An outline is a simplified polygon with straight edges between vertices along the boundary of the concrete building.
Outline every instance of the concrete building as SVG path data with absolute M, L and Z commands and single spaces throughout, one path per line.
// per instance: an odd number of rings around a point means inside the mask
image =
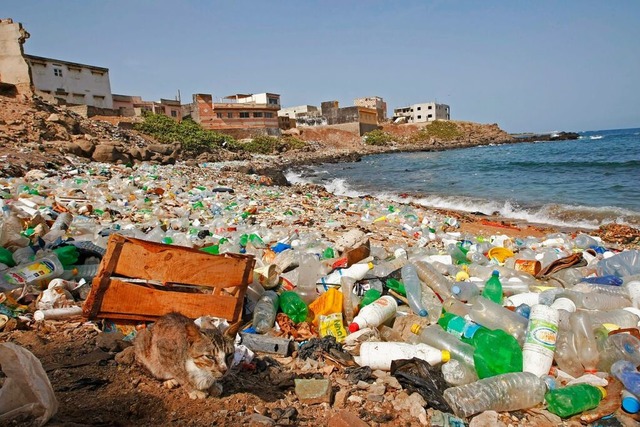
M 156 114 L 162 114 L 172 118 L 178 121 L 182 121 L 182 107 L 179 101 L 176 100 L 162 99 L 158 102 L 154 101 L 145 101 L 139 96 L 134 96 L 113 94 L 113 108 L 119 116 L 128 117 L 138 117 L 142 116 L 144 112 L 150 112 Z
M 420 123 L 429 122 L 437 120 L 450 120 L 450 108 L 448 105 L 432 102 L 430 103 L 426 103 L 414 104 L 410 106 L 394 109 L 393 121 L 397 122 L 404 119 L 409 123 Z
M 94 66 L 61 60 L 30 55 L 24 55 L 26 60 L 30 67 L 34 86 L 37 92 L 41 92 L 52 96 L 59 102 L 64 104 L 85 105 L 94 107 L 112 109 L 113 105 L 108 68 Z
M 340 108 L 338 101 L 321 102 L 321 113 L 323 118 L 326 118 L 326 123 L 328 127 L 345 130 L 356 133 L 361 136 L 373 130 L 378 129 L 377 113 L 375 109 L 358 106 L 353 106 Z
M 189 107 L 191 117 L 205 129 L 214 130 L 229 134 L 237 138 L 246 138 L 261 134 L 265 135 L 280 136 L 280 131 L 277 112 L 280 108 L 280 95 L 268 93 L 260 94 L 237 94 L 228 96 L 222 99 L 224 102 L 214 103 L 212 95 L 208 94 L 193 94 L 193 102 Z
M 378 123 L 382 123 L 387 121 L 387 105 L 383 98 L 376 96 L 372 97 L 358 98 L 354 100 L 354 105 L 368 108 L 375 109 L 377 114 Z
M 19 95 L 31 96 L 33 92 L 32 82 L 29 67 L 24 57 L 23 45 L 30 35 L 22 26 L 20 23 L 14 23 L 12 19 L 0 19 L 0 91 L 6 95 Z
M 298 106 L 283 108 L 278 111 L 278 116 L 284 117 L 288 117 L 293 119 L 297 119 L 299 117 L 305 117 L 312 116 L 310 117 L 318 116 L 320 113 L 318 107 L 310 105 L 302 105 Z

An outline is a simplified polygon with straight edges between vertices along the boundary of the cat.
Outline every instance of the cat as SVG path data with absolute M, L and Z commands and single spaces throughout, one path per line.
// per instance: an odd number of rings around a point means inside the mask
M 212 325 L 206 326 L 201 330 L 192 320 L 181 314 L 173 312 L 165 315 L 157 320 L 152 326 L 139 332 L 134 341 L 135 359 L 149 370 L 153 376 L 164 381 L 165 388 L 184 387 L 191 399 L 203 399 L 210 395 L 221 396 L 223 386 L 218 382 L 227 372 L 233 361 L 235 335 L 240 326 L 240 322 L 228 328 L 224 334 L 217 328 Z

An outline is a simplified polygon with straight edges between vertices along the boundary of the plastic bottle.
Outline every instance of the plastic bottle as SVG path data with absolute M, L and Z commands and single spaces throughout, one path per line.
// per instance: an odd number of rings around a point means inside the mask
M 354 317 L 353 322 L 349 324 L 349 331 L 352 333 L 366 327 L 377 327 L 394 317 L 397 311 L 397 302 L 392 296 L 382 296 L 377 300 L 366 306 L 361 309 L 357 316 Z
M 446 246 L 447 251 L 451 257 L 453 263 L 457 265 L 463 264 L 467 264 L 470 262 L 467 258 L 466 253 L 456 244 L 452 243 Z
M 421 294 L 421 298 L 422 306 L 426 308 L 427 312 L 427 318 L 430 323 L 435 323 L 440 317 L 442 313 L 443 309 L 441 301 L 438 296 L 431 288 L 421 281 L 420 280 Z
M 627 360 L 631 362 L 636 366 L 640 366 L 640 340 L 631 334 L 621 333 L 609 335 L 604 339 L 600 348 L 600 356 L 597 367 L 599 372 L 610 372 L 612 365 L 619 360 Z
M 590 236 L 586 234 L 582 233 L 579 233 L 574 240 L 574 242 L 575 246 L 580 249 L 587 249 L 594 246 L 598 246 L 601 244 L 597 240 Z
M 587 373 L 593 373 L 597 371 L 596 367 L 598 363 L 599 354 L 591 322 L 586 312 L 582 311 L 577 311 L 571 315 L 570 322 L 572 329 L 576 351 L 580 362 Z
M 471 368 L 455 359 L 452 359 L 443 364 L 441 368 L 443 377 L 447 383 L 453 386 L 457 386 L 471 383 L 477 381 L 478 377 L 475 369 Z
M 73 214 L 66 212 L 64 212 L 59 214 L 50 228 L 49 232 L 47 232 L 43 237 L 44 242 L 53 242 L 58 238 L 64 236 L 69 228 L 73 220 Z
M 612 309 L 628 307 L 632 305 L 631 301 L 627 298 L 621 296 L 609 295 L 592 292 L 590 293 L 586 293 L 582 295 L 582 307 L 589 310 L 612 310 Z
M 491 277 L 486 281 L 485 286 L 483 290 L 481 295 L 486 298 L 498 304 L 502 304 L 504 296 L 503 295 L 502 285 L 499 278 L 499 271 L 494 270 Z
M 431 265 L 424 261 L 416 261 L 414 265 L 416 269 L 418 276 L 422 282 L 426 283 L 440 298 L 444 300 L 452 295 L 450 282 Z
M 624 411 L 631 414 L 637 414 L 640 410 L 640 402 L 639 398 L 634 395 L 627 390 L 623 390 L 621 394 L 621 406 Z
M 480 295 L 480 291 L 478 287 L 472 282 L 458 282 L 451 287 L 451 292 L 455 298 L 463 302 L 467 302 L 471 300 Z
M 64 268 L 54 253 L 34 261 L 30 263 L 17 266 L 6 270 L 0 273 L 0 289 L 8 290 L 22 286 L 44 287 L 52 279 L 60 276 L 64 273 Z
M 633 328 L 637 327 L 640 320 L 639 316 L 629 311 L 622 309 L 614 309 L 616 310 L 604 311 L 598 311 L 590 314 L 590 318 L 594 327 L 604 324 L 612 324 L 624 329 L 627 328 Z
M 633 363 L 626 360 L 619 360 L 612 365 L 611 370 L 611 374 L 619 380 L 623 385 L 625 389 L 640 399 L 640 374 Z
M 610 275 L 615 275 L 621 277 L 630 276 L 640 274 L 640 250 L 627 250 L 629 251 L 624 251 L 610 257 L 600 260 L 596 265 L 596 269 L 599 276 Z
M 545 398 L 548 406 L 547 410 L 552 413 L 564 418 L 595 408 L 606 395 L 606 391 L 601 387 L 597 387 L 582 383 L 552 390 L 546 393 Z
M 39 321 L 47 319 L 48 320 L 52 320 L 65 319 L 71 317 L 78 316 L 82 315 L 82 307 L 76 306 L 71 306 L 73 307 L 55 308 L 43 310 L 36 310 L 34 313 L 34 320 Z
M 504 305 L 510 307 L 517 307 L 522 304 L 526 304 L 532 307 L 540 302 L 540 293 L 530 292 L 526 292 L 524 293 L 516 294 L 510 296 L 504 300 Z
M 458 417 L 467 417 L 483 411 L 492 410 L 500 412 L 531 408 L 537 405 L 543 401 L 547 388 L 545 382 L 535 375 L 527 372 L 509 373 L 483 379 L 473 383 L 447 389 L 444 393 L 444 398 Z
M 468 315 L 471 307 L 463 303 L 454 298 L 449 298 L 443 301 L 443 308 L 446 312 L 454 314 L 463 317 Z
M 340 279 L 345 276 L 353 278 L 356 281 L 363 279 L 366 275 L 373 267 L 373 263 L 356 263 L 350 267 L 343 269 L 337 269 L 332 272 L 328 275 L 320 278 L 317 282 L 323 285 L 341 285 Z
M 318 294 L 316 288 L 316 282 L 322 275 L 321 264 L 314 254 L 303 254 L 300 260 L 298 276 L 298 279 L 296 283 L 296 291 L 305 303 L 309 304 L 317 298 Z
M 516 338 L 520 344 L 524 342 L 525 335 L 528 322 L 525 318 L 511 311 L 492 301 L 482 297 L 479 297 L 474 300 L 469 312 L 469 317 L 475 322 L 489 329 L 501 329 L 505 331 Z
M 30 245 L 18 249 L 13 252 L 12 258 L 14 262 L 14 265 L 26 264 L 35 261 L 35 256 L 37 249 Z
M 531 309 L 525 341 L 523 348 L 523 371 L 532 373 L 540 377 L 548 374 L 553 362 L 557 339 L 559 319 L 559 315 L 557 310 L 547 306 L 536 304 Z
M 308 315 L 308 307 L 296 292 L 292 291 L 285 291 L 280 295 L 279 304 L 281 311 L 286 314 L 295 323 L 299 323 L 305 321 Z
M 347 324 L 353 321 L 355 313 L 355 307 L 354 300 L 355 296 L 353 290 L 355 283 L 355 279 L 344 275 L 341 279 L 341 291 L 343 298 L 343 309 L 344 319 Z
M 422 302 L 422 289 L 415 267 L 411 264 L 405 264 L 401 270 L 402 280 L 405 286 L 405 289 L 410 307 L 414 313 L 422 317 L 426 317 L 429 314 Z
M 406 296 L 406 291 L 403 283 L 402 282 L 395 279 L 387 279 L 385 283 L 386 287 L 394 291 L 403 296 Z
M 89 282 L 96 276 L 99 269 L 100 264 L 83 264 L 79 265 L 74 265 L 65 270 L 61 277 L 66 280 L 73 280 L 78 281 L 84 279 Z
M 440 350 L 422 343 L 412 344 L 401 342 L 376 342 L 366 341 L 361 344 L 360 349 L 360 355 L 353 358 L 361 366 L 367 366 L 373 369 L 378 369 L 386 371 L 390 371 L 392 361 L 396 360 L 416 358 L 423 360 L 431 365 L 435 365 L 449 360 L 450 356 L 448 351 L 444 350 Z
M 633 280 L 624 284 L 623 286 L 627 291 L 632 302 L 633 307 L 640 308 L 640 280 Z
M 381 263 L 374 266 L 372 273 L 377 277 L 385 277 L 397 270 L 401 268 L 408 263 L 406 252 L 398 250 L 395 258 L 389 261 L 384 261 Z
M 455 359 L 475 370 L 475 365 L 473 355 L 475 349 L 470 345 L 461 341 L 454 336 L 446 332 L 440 325 L 436 324 L 430 325 L 426 327 L 421 327 L 420 325 L 414 324 L 410 330 L 418 336 L 419 341 L 438 349 L 449 351 L 451 358 Z
M 258 301 L 254 309 L 253 316 L 253 326 L 257 333 L 264 334 L 273 328 L 277 312 L 279 299 L 277 293 L 274 291 L 270 290 L 264 292 Z

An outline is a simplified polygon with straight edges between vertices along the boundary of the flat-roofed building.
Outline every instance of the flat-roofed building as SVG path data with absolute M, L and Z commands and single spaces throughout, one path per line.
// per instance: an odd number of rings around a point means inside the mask
M 409 123 L 416 123 L 429 122 L 437 120 L 450 120 L 450 107 L 444 104 L 440 104 L 433 102 L 428 103 L 423 103 L 415 104 L 405 107 L 394 109 L 393 121 L 397 122 L 401 120 L 405 120 Z

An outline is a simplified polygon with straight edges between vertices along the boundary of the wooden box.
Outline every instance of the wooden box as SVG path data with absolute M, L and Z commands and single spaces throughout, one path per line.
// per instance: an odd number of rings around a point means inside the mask
M 254 256 L 234 254 L 212 255 L 196 249 L 157 243 L 116 235 L 110 236 L 106 253 L 92 282 L 92 287 L 83 307 L 83 315 L 89 319 L 152 321 L 169 312 L 175 311 L 192 318 L 208 315 L 226 319 L 232 324 L 241 318 L 244 298 L 248 285 L 253 278 Z

